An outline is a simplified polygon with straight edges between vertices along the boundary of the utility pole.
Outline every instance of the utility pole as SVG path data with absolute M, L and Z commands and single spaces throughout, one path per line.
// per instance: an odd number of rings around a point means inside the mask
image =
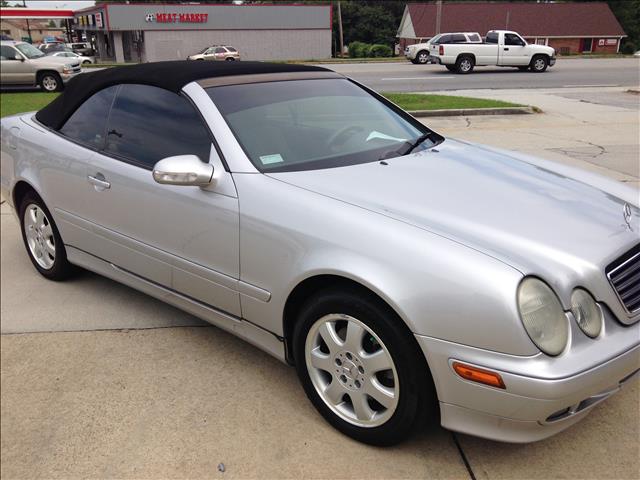
M 442 8 L 442 0 L 438 0 L 436 4 L 437 11 L 436 12 L 436 29 L 435 33 L 436 35 L 440 33 L 441 32 L 441 28 Z
M 337 3 L 338 14 L 339 32 L 339 43 L 340 51 L 339 56 L 343 57 L 344 48 L 343 37 L 343 30 L 341 12 L 341 3 L 339 0 Z
M 27 32 L 28 32 L 29 39 L 29 43 L 31 44 L 33 43 L 30 28 L 29 19 L 26 19 Z M 26 0 L 23 0 L 23 5 L 26 9 Z

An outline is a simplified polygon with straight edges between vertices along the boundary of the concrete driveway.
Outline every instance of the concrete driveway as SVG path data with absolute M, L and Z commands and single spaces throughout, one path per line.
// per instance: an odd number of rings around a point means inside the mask
M 240 340 L 167 305 L 88 272 L 65 284 L 45 281 L 33 269 L 24 250 L 15 218 L 4 203 L 0 208 L 1 435 L 0 439 L 1 475 L 2 479 L 29 478 L 446 478 L 594 478 L 640 478 L 640 390 L 637 382 L 596 408 L 583 422 L 548 440 L 528 445 L 508 445 L 455 434 L 434 426 L 401 445 L 385 449 L 364 446 L 337 433 L 316 413 L 306 398 L 293 370 Z M 622 181 L 638 182 L 612 159 L 593 162 L 552 151 L 583 142 L 581 116 L 561 115 L 552 108 L 548 114 L 517 117 L 474 117 L 469 128 L 465 119 L 427 119 L 439 132 L 546 156 L 596 169 Z M 611 117 L 620 134 L 606 148 L 634 144 L 638 129 L 637 110 L 634 130 L 625 115 Z M 549 138 L 543 142 L 527 131 L 543 131 Z M 545 99 L 549 106 L 565 100 Z M 226 471 L 217 471 L 222 462 Z

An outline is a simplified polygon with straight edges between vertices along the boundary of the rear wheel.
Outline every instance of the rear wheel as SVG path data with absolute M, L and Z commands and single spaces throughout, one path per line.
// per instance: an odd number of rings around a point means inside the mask
M 475 65 L 474 58 L 468 55 L 463 55 L 458 58 L 455 65 L 457 73 L 462 74 L 467 74 L 472 72 Z
M 47 72 L 40 75 L 39 80 L 39 84 L 41 89 L 47 92 L 55 92 L 63 90 L 63 83 L 60 77 L 57 73 L 51 72 Z
M 236 60 L 232 57 L 228 57 L 224 60 L 227 61 L 234 61 Z
M 418 64 L 424 64 L 428 63 L 429 58 L 429 54 L 427 51 L 423 50 L 416 55 L 416 59 Z
M 293 344 L 297 373 L 310 400 L 327 421 L 341 432 L 357 440 L 374 445 L 391 445 L 404 440 L 415 427 L 422 424 L 425 412 L 436 413 L 436 404 L 429 373 L 424 357 L 412 336 L 395 315 L 372 297 L 355 290 L 343 290 L 326 290 L 308 301 L 302 310 L 294 332 Z
M 30 259 L 40 274 L 51 280 L 62 280 L 68 278 L 76 269 L 68 262 L 65 248 L 56 226 L 49 211 L 42 200 L 33 192 L 28 192 L 20 203 L 19 212 L 23 241 Z
M 547 70 L 549 62 L 547 57 L 543 55 L 535 56 L 532 60 L 530 66 L 531 70 L 536 73 L 541 73 Z

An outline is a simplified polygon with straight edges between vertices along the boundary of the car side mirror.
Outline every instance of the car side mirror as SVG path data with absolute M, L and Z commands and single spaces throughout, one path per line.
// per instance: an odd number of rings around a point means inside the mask
M 214 169 L 212 165 L 201 161 L 197 155 L 179 155 L 162 159 L 155 164 L 153 170 L 153 177 L 156 182 L 162 184 L 193 186 L 205 186 L 210 184 L 212 180 Z
M 14 60 L 18 60 L 19 61 L 24 62 L 24 58 L 19 54 L 17 54 L 14 56 Z

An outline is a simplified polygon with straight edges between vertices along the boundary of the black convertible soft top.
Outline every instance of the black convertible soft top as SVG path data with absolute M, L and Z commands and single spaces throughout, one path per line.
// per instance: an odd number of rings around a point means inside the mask
M 283 64 L 243 61 L 226 62 L 188 61 L 184 60 L 147 63 L 129 66 L 116 67 L 78 75 L 69 82 L 62 94 L 36 114 L 36 119 L 44 125 L 56 130 L 60 128 L 77 108 L 87 99 L 95 93 L 109 86 L 120 84 L 141 84 L 155 86 L 177 93 L 187 84 L 193 81 L 209 78 L 226 76 L 294 72 L 327 71 L 325 68 L 298 64 Z

